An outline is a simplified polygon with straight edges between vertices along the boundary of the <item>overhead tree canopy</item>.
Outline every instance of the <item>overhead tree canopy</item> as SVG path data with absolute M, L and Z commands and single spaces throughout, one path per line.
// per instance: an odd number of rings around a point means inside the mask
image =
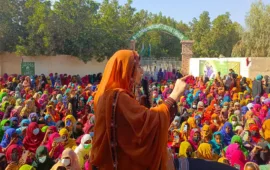
M 176 29 L 194 41 L 194 57 L 216 57 L 222 54 L 228 58 L 233 51 L 233 56 L 242 56 L 246 55 L 255 56 L 270 56 L 269 51 L 269 24 L 270 20 L 268 16 L 270 11 L 269 6 L 259 2 L 252 5 L 251 10 L 246 19 L 247 25 L 247 31 L 244 31 L 240 24 L 232 22 L 229 13 L 223 14 L 212 20 L 211 19 L 208 12 L 203 12 L 199 18 L 194 18 L 191 23 L 187 24 L 169 17 L 164 16 L 162 13 L 154 14 L 145 10 L 137 11 L 132 5 L 132 0 L 127 0 L 126 4 L 120 5 L 117 0 L 105 0 L 101 3 L 91 0 L 61 0 L 57 1 L 52 5 L 50 1 L 30 0 L 0 0 L 0 51 L 16 52 L 19 55 L 29 55 L 33 56 L 44 55 L 54 55 L 61 54 L 72 55 L 77 57 L 85 62 L 94 59 L 101 61 L 109 57 L 117 50 L 129 47 L 129 43 L 130 37 L 140 30 L 154 24 L 163 24 Z M 136 46 L 138 51 L 144 47 L 151 47 L 151 51 L 148 50 L 147 54 L 157 58 L 162 57 L 180 57 L 181 53 L 181 47 L 179 39 L 163 31 L 149 31 L 136 40 L 138 41 Z

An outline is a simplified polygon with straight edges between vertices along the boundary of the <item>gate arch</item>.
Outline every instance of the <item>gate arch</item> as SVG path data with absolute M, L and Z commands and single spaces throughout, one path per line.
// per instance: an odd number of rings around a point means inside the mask
M 181 41 L 184 40 L 188 40 L 188 38 L 182 33 L 178 30 L 172 27 L 162 24 L 154 24 L 142 29 L 135 34 L 131 37 L 131 40 L 136 40 L 146 33 L 147 32 L 154 30 L 164 31 L 176 37 Z
M 153 30 L 164 31 L 176 37 L 180 40 L 180 42 L 182 45 L 182 51 L 181 53 L 182 57 L 182 61 L 181 68 L 183 74 L 189 74 L 190 70 L 189 72 L 190 58 L 191 58 L 193 54 L 192 49 L 193 41 L 188 39 L 185 35 L 178 30 L 172 27 L 162 24 L 154 24 L 142 29 L 133 35 L 130 39 L 130 48 L 133 50 L 135 50 L 136 42 L 136 40 L 146 33 Z

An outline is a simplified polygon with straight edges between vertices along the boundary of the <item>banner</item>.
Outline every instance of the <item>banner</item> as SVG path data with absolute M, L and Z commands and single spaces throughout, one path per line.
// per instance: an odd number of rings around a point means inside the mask
M 216 76 L 217 72 L 220 72 L 222 76 L 227 75 L 228 75 L 229 71 L 229 69 L 233 69 L 236 74 L 240 75 L 240 62 L 225 61 L 211 60 L 200 60 L 199 63 L 199 74 L 201 75 L 205 75 L 210 78 L 214 78 Z
M 35 75 L 35 63 L 33 62 L 22 62 L 21 65 L 21 74 L 23 75 L 32 76 L 30 75 Z

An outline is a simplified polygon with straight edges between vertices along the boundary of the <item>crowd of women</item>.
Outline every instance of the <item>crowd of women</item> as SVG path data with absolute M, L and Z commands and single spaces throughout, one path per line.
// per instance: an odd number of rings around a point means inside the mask
M 0 79 L 0 117 L 1 121 L 0 126 L 0 169 L 12 170 L 25 169 L 49 170 L 50 169 L 65 169 L 76 170 L 89 168 L 89 157 L 92 141 L 94 134 L 93 129 L 95 122 L 95 118 L 92 105 L 93 101 L 93 94 L 96 90 L 96 85 L 100 80 L 102 74 L 94 75 L 88 75 L 81 78 L 78 76 L 51 74 L 47 77 L 44 75 L 30 77 L 26 76 L 10 75 L 5 74 Z
M 9 75 L 5 74 L 0 79 L 0 116 L 1 120 L 0 127 L 0 169 L 15 170 L 21 169 L 25 170 L 36 169 L 40 170 L 59 169 L 77 170 L 82 169 L 91 169 L 90 162 L 90 156 L 94 132 L 95 118 L 93 106 L 93 100 L 101 78 L 101 74 L 96 75 L 78 76 L 61 75 L 55 74 L 27 77 L 29 76 Z M 239 76 L 231 70 L 230 74 L 222 79 L 218 73 L 215 78 L 210 80 L 206 77 L 191 78 L 187 80 L 188 88 L 178 102 L 178 111 L 168 131 L 169 140 L 167 146 L 171 148 L 173 157 L 198 158 L 227 164 L 241 170 L 260 169 L 264 170 L 269 169 L 270 153 L 270 98 L 269 89 L 270 85 L 267 75 L 264 79 L 260 74 L 253 80 Z M 170 76 L 172 80 L 165 79 L 161 69 L 156 80 L 149 78 L 152 103 L 154 107 L 159 105 L 169 96 L 174 86 L 174 80 L 181 76 L 180 73 Z M 143 95 L 143 89 L 138 87 L 139 95 Z
M 189 87 L 181 98 L 178 104 L 178 114 L 174 119 L 169 130 L 169 144 L 175 157 L 194 158 L 198 158 L 206 160 L 215 161 L 229 165 L 240 170 L 270 170 L 270 164 L 270 95 L 269 90 L 270 84 L 268 76 L 259 75 L 253 80 L 242 77 L 230 70 L 229 75 L 221 78 L 219 73 L 215 78 L 210 80 L 206 77 L 193 78 L 188 80 Z M 154 96 L 154 103 L 159 104 L 162 100 L 166 99 L 167 94 L 173 89 L 173 84 L 163 86 L 159 84 L 152 85 Z

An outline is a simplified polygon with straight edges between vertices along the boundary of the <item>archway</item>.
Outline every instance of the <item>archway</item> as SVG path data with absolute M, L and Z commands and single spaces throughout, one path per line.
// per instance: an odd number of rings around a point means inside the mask
M 169 26 L 161 24 L 154 24 L 142 29 L 135 34 L 130 38 L 130 48 L 133 50 L 135 50 L 136 44 L 136 40 L 146 33 L 153 30 L 164 31 L 178 38 L 179 40 L 182 45 L 182 54 L 181 52 L 182 58 L 182 62 L 181 69 L 183 74 L 189 74 L 189 66 L 190 58 L 191 58 L 193 54 L 192 49 L 193 41 L 187 39 L 189 38 L 185 36 L 185 35 L 178 30 Z

